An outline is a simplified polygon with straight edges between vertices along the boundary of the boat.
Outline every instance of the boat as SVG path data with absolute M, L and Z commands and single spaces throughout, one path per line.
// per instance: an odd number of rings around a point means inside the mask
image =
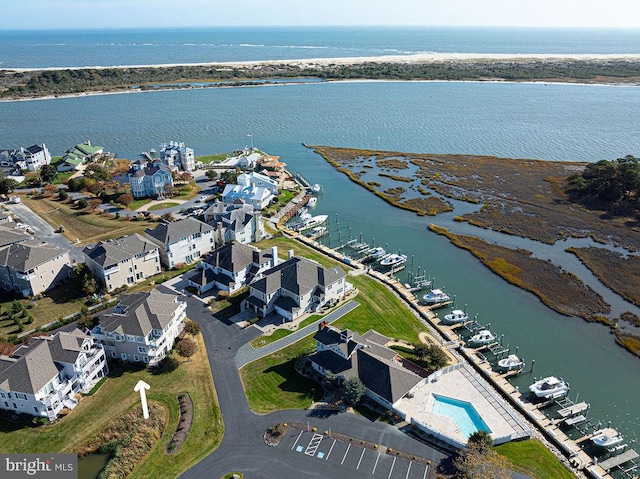
M 317 202 L 317 198 L 316 197 L 312 197 L 308 200 L 307 205 L 308 208 L 313 208 L 316 206 Z
M 624 440 L 622 436 L 615 428 L 608 427 L 595 432 L 591 439 L 594 444 L 598 446 L 608 448 L 618 444 Z
M 448 324 L 456 324 L 466 322 L 469 320 L 468 314 L 461 310 L 452 310 L 451 313 L 445 315 L 443 321 Z
M 440 289 L 432 289 L 430 292 L 423 296 L 423 301 L 427 304 L 433 305 L 450 301 L 450 296 Z
M 502 370 L 508 371 L 519 370 L 523 369 L 525 365 L 525 362 L 515 354 L 512 354 L 498 361 L 498 367 Z
M 323 190 L 322 189 L 321 185 L 316 183 L 311 186 L 311 191 L 315 193 L 319 193 Z
M 328 215 L 322 215 L 310 216 L 302 218 L 302 223 L 297 227 L 297 231 L 301 231 L 310 229 L 319 226 L 323 225 L 328 219 Z
M 383 267 L 390 267 L 392 268 L 400 265 L 406 263 L 407 259 L 407 255 L 399 255 L 394 253 L 389 255 L 380 261 L 380 265 Z
M 530 391 L 540 398 L 552 398 L 565 396 L 569 391 L 569 384 L 565 382 L 562 378 L 557 378 L 553 376 L 548 376 L 550 377 L 543 378 L 535 382 L 528 387 Z
M 327 234 L 327 228 L 323 226 L 318 226 L 313 228 L 306 233 L 306 236 L 311 239 L 316 239 L 321 237 Z
M 386 255 L 386 252 L 384 248 L 380 247 L 374 247 L 370 252 L 364 259 L 366 261 L 375 261 L 379 260 L 384 256 Z
M 474 335 L 469 339 L 469 343 L 475 346 L 485 345 L 490 344 L 495 342 L 497 338 L 495 334 L 486 329 L 480 331 Z

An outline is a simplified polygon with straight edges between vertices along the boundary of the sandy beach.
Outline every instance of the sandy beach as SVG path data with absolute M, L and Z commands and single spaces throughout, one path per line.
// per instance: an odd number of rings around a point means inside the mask
M 354 65 L 373 62 L 382 63 L 436 63 L 445 62 L 460 63 L 482 61 L 489 62 L 520 61 L 627 61 L 631 62 L 640 61 L 640 54 L 522 54 L 468 53 L 421 53 L 410 55 L 397 55 L 362 57 L 315 58 L 301 59 L 227 62 L 195 63 L 176 63 L 141 65 L 96 66 L 72 67 L 28 68 L 4 68 L 0 70 L 22 72 L 70 69 L 75 70 L 84 69 L 125 68 L 157 68 L 187 66 L 204 66 L 237 67 L 246 68 L 254 66 L 275 65 L 292 65 L 302 67 L 325 67 L 331 65 Z

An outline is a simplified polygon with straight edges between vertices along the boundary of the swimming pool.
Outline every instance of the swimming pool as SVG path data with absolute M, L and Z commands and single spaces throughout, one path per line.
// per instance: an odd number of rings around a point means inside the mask
M 491 430 L 478 413 L 471 403 L 440 395 L 432 394 L 435 399 L 432 410 L 433 413 L 448 417 L 454 421 L 465 437 L 469 438 L 474 432 L 481 430 L 491 433 Z

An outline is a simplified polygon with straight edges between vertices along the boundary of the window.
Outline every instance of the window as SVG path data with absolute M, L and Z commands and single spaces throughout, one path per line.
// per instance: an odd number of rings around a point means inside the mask
M 38 413 L 39 413 L 39 409 L 36 407 L 34 407 L 35 412 Z
M 27 396 L 25 394 L 21 393 L 15 393 L 16 398 L 21 399 L 27 400 Z
M 111 351 L 111 354 L 112 358 L 116 358 L 117 356 L 117 355 L 116 351 Z
M 138 355 L 134 355 L 134 361 L 139 362 L 139 357 Z
M 141 353 L 146 353 L 146 348 L 144 347 L 138 347 L 138 351 Z
M 128 360 L 127 359 L 127 354 L 125 353 L 121 353 L 121 359 L 124 361 Z
M 146 356 L 144 356 L 143 359 L 145 363 L 148 363 L 149 362 L 149 358 Z
M 6 397 L 5 393 L 0 393 L 0 397 L 5 398 Z

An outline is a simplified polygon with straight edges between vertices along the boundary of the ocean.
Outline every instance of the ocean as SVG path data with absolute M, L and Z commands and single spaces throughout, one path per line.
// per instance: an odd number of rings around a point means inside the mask
M 24 31 L 0 30 L 0 68 L 29 68 L 203 63 L 314 58 L 358 57 L 427 53 L 492 53 L 617 54 L 640 53 L 640 29 L 542 29 L 538 28 L 384 27 L 280 27 L 192 28 L 163 28 L 152 29 Z
M 301 143 L 428 153 L 463 153 L 552 160 L 593 161 L 640 154 L 640 87 L 513 83 L 445 82 L 341 82 L 150 92 L 0 103 L 0 149 L 46 143 L 53 155 L 60 155 L 76 143 L 88 140 L 130 160 L 170 139 L 187 143 L 199 155 L 236 150 L 248 145 L 250 132 L 255 146 L 286 161 L 289 169 L 323 185 L 324 191 L 315 211 L 340 218 L 357 235 L 408 255 L 416 265 L 457 296 L 457 303 L 486 322 L 529 362 L 536 360 L 535 371 L 515 380 L 522 390 L 537 376 L 558 375 L 571 382 L 571 396 L 591 403 L 590 417 L 611 422 L 629 439 L 640 439 L 640 419 L 636 400 L 640 395 L 639 361 L 614 343 L 606 327 L 558 315 L 540 303 L 538 299 L 495 276 L 469 254 L 427 230 L 428 224 L 446 222 L 440 217 L 422 217 L 396 209 L 354 184 Z M 640 53 L 640 38 L 637 31 L 438 29 L 304 29 L 259 29 L 195 29 L 183 31 L 124 31 L 72 32 L 4 32 L 0 34 L 1 66 L 30 67 L 108 64 L 179 63 L 290 58 L 381 55 L 430 51 L 509 53 Z

